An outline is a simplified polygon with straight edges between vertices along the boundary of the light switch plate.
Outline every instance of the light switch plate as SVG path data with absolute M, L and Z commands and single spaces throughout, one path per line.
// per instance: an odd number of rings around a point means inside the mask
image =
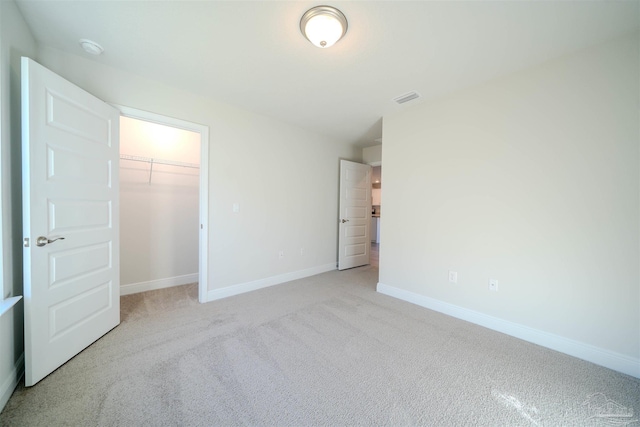
M 453 283 L 457 283 L 457 272 L 449 270 L 448 274 L 448 278 L 449 282 Z

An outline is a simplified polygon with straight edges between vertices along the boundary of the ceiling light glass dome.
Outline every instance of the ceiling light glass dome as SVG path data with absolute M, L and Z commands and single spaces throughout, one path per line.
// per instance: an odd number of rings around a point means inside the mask
M 330 6 L 317 6 L 307 11 L 302 17 L 300 23 L 300 27 L 301 31 L 310 42 L 316 46 L 322 48 L 327 48 L 331 46 L 341 39 L 346 32 L 348 26 L 346 18 L 339 10 Z

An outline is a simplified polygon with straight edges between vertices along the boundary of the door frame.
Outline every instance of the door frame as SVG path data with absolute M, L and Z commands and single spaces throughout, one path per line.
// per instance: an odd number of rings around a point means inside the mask
M 200 134 L 200 165 L 199 188 L 199 246 L 198 299 L 201 304 L 207 302 L 208 280 L 208 245 L 209 237 L 208 228 L 209 188 L 209 127 L 207 126 L 138 109 L 115 104 L 110 104 L 120 111 L 121 116 L 155 123 L 194 132 Z

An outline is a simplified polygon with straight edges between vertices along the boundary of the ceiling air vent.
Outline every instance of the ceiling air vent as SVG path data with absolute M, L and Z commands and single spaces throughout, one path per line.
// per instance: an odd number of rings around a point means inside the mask
M 419 98 L 421 96 L 416 92 L 409 92 L 393 99 L 396 103 L 401 104 L 408 102 L 415 99 Z

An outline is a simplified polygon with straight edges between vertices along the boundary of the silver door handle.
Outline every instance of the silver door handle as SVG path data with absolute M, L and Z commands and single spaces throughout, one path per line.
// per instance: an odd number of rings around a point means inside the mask
M 341 222 L 344 223 L 348 222 L 350 220 L 346 219 L 342 219 Z
M 39 236 L 36 241 L 36 245 L 40 247 L 44 246 L 47 244 L 52 243 L 58 240 L 63 240 L 66 238 L 62 237 L 61 237 L 51 240 L 46 237 L 42 236 Z

